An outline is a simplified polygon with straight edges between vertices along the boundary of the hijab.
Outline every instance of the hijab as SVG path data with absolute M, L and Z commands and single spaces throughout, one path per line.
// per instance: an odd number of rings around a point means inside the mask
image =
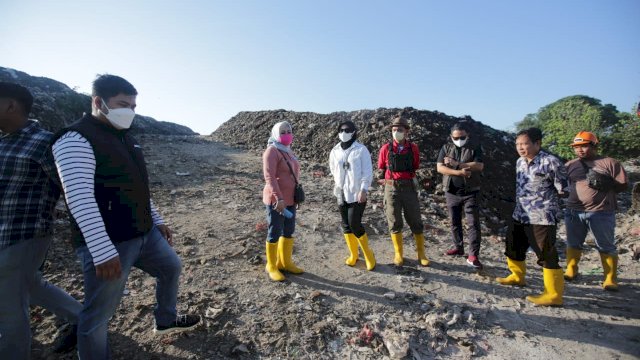
M 340 144 L 343 150 L 345 150 L 349 148 L 356 140 L 357 136 L 357 132 L 356 128 L 355 123 L 349 120 L 341 122 L 338 126 L 338 132 L 343 126 L 347 126 L 350 132 L 353 132 L 352 138 L 349 141 L 345 142 L 341 142 Z
M 291 149 L 289 145 L 284 145 L 279 142 L 280 135 L 280 130 L 283 125 L 287 125 L 291 130 L 292 128 L 290 123 L 286 121 L 276 123 L 271 130 L 271 135 L 267 143 L 267 147 L 273 146 L 282 151 L 289 153 L 289 155 L 295 158 Z

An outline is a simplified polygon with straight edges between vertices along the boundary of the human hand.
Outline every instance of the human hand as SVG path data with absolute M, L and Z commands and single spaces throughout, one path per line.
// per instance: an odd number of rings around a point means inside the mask
M 444 160 L 444 164 L 451 167 L 455 168 L 455 167 L 459 166 L 460 163 L 454 159 L 450 157 L 445 157 Z
M 284 200 L 278 200 L 275 205 L 274 210 L 279 213 L 282 213 L 284 210 L 286 206 Z
M 121 275 L 121 264 L 118 255 L 104 263 L 95 266 L 96 273 L 96 277 L 100 279 L 109 281 L 118 279 Z
M 166 239 L 169 244 L 169 245 L 173 246 L 173 244 L 172 233 L 170 229 L 167 225 L 161 224 L 162 225 L 157 225 L 158 230 L 161 232 L 162 236 Z
M 470 178 L 471 176 L 471 170 L 468 168 L 463 168 L 458 171 L 459 176 L 462 176 L 466 178 Z
M 363 190 L 362 190 L 358 192 L 357 197 L 357 201 L 360 203 L 366 203 L 367 199 L 367 192 Z

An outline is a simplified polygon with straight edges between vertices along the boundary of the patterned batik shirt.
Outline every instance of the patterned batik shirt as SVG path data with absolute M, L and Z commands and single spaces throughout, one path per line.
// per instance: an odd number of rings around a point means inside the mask
M 530 163 L 526 158 L 519 158 L 516 165 L 516 206 L 513 215 L 513 219 L 524 224 L 547 225 L 556 225 L 561 215 L 558 193 L 568 193 L 568 181 L 566 168 L 560 159 L 541 150 Z
M 53 134 L 41 128 L 38 122 L 30 120 L 25 127 L 17 131 L 7 134 L 0 133 L 0 250 L 20 242 L 50 234 L 53 209 L 60 194 L 60 189 L 57 183 L 57 172 L 50 148 Z

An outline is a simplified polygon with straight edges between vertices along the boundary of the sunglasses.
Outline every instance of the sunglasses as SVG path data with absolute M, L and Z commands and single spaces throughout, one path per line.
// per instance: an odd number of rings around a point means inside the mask
M 338 133 L 339 132 L 340 133 L 344 132 L 347 133 L 351 133 L 354 131 L 350 129 L 348 129 L 342 128 L 344 129 L 339 129 Z
M 466 140 L 467 138 L 467 136 L 453 137 L 452 135 L 452 139 L 455 140 Z

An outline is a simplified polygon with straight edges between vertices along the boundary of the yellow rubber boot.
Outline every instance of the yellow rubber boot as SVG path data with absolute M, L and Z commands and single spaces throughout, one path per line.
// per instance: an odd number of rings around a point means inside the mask
M 509 276 L 502 278 L 496 278 L 497 282 L 503 285 L 511 285 L 524 286 L 525 282 L 526 266 L 525 261 L 517 261 L 507 257 L 507 262 L 509 270 L 512 272 Z
M 571 280 L 575 279 L 578 274 L 578 264 L 581 257 L 582 251 L 574 248 L 567 247 L 566 251 L 567 265 L 564 275 L 565 280 Z
M 351 256 L 347 258 L 345 262 L 348 266 L 354 266 L 358 259 L 359 254 L 358 245 L 358 240 L 353 233 L 344 233 L 344 237 Z
M 393 233 L 392 232 L 391 237 L 395 251 L 394 264 L 398 266 L 402 266 L 403 264 L 403 239 L 401 231 L 400 233 Z
M 371 271 L 375 268 L 376 264 L 375 256 L 373 252 L 370 248 L 368 244 L 368 236 L 365 232 L 361 237 L 357 238 L 359 245 L 363 252 L 365 259 L 367 270 Z M 357 255 L 357 249 L 356 252 Z
M 618 291 L 617 276 L 617 270 L 618 256 L 600 253 L 601 260 L 604 271 L 605 278 L 602 285 L 605 290 L 612 291 Z
M 280 237 L 278 244 L 278 252 L 280 260 L 281 266 L 277 267 L 281 270 L 284 270 L 290 273 L 295 274 L 299 274 L 303 273 L 303 269 L 297 267 L 293 262 L 292 258 L 294 239 L 285 237 Z
M 283 270 L 285 269 L 284 262 L 284 256 L 283 252 L 284 248 L 284 243 L 283 241 L 284 237 L 280 236 L 277 243 L 278 244 L 277 249 L 277 260 L 276 265 L 279 270 Z
M 425 240 L 423 232 L 419 234 L 413 234 L 415 240 L 419 263 L 423 266 L 428 266 L 430 262 L 426 257 L 425 252 L 424 244 Z
M 526 299 L 536 305 L 543 306 L 558 306 L 563 304 L 564 278 L 562 269 L 551 269 L 543 268 L 544 290 L 543 294 L 535 296 L 527 296 Z
M 285 278 L 283 274 L 279 271 L 276 264 L 278 255 L 278 243 L 272 243 L 266 242 L 266 253 L 267 263 L 265 269 L 269 276 L 273 281 L 283 281 Z

